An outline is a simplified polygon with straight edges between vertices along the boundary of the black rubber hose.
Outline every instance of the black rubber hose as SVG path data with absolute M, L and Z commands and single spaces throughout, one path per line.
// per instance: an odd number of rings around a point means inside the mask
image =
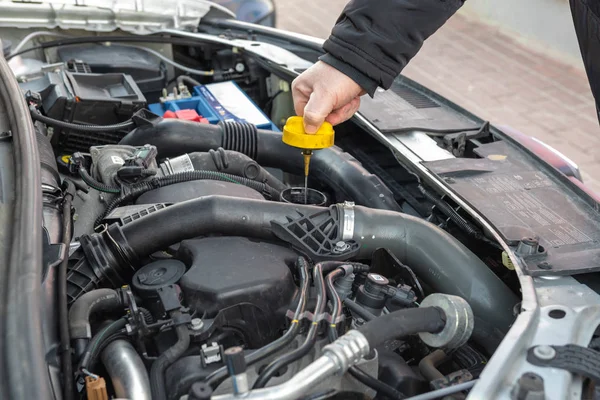
M 358 331 L 362 333 L 369 343 L 370 348 L 375 348 L 386 341 L 422 332 L 437 333 L 441 331 L 445 326 L 445 314 L 440 308 L 434 307 L 425 307 L 423 308 L 409 308 L 395 311 L 385 315 L 380 316 L 359 327 Z
M 286 172 L 303 176 L 303 159 L 300 150 L 289 146 L 282 142 L 282 133 L 265 130 L 258 130 L 253 125 L 236 123 L 225 123 L 217 125 L 203 124 L 188 121 L 172 119 L 162 119 L 158 124 L 138 127 L 123 138 L 120 144 L 139 146 L 149 143 L 157 147 L 160 158 L 173 157 L 190 152 L 203 152 L 221 147 L 248 155 L 264 167 L 278 168 Z M 351 199 L 357 204 L 382 209 L 401 211 L 400 207 L 396 202 L 392 193 L 378 177 L 368 172 L 354 157 L 335 146 L 315 151 L 311 161 L 311 175 L 345 197 Z
M 473 310 L 475 318 L 475 326 L 472 337 L 491 354 L 503 339 L 514 319 L 513 308 L 520 300 L 489 267 L 461 243 L 447 232 L 428 222 L 410 215 L 382 210 L 373 210 L 362 207 L 355 207 L 355 226 L 353 238 L 362 244 L 357 258 L 369 258 L 377 248 L 387 248 L 403 263 L 410 266 L 420 279 L 436 291 L 461 297 L 469 303 Z
M 89 186 L 101 192 L 117 194 L 121 192 L 121 188 L 108 185 L 98 181 L 91 176 L 83 166 L 79 166 L 78 171 L 80 176 L 85 183 Z
M 397 400 L 401 400 L 406 399 L 405 395 L 393 387 L 375 378 L 361 370 L 356 366 L 354 366 L 349 368 L 348 372 L 356 379 L 365 385 L 371 388 L 376 391 L 378 395 L 384 395 L 391 399 Z
M 344 304 L 354 313 L 358 315 L 361 318 L 366 321 L 369 321 L 377 317 L 372 313 L 360 305 L 348 298 L 344 300 Z
M 120 318 L 105 327 L 92 337 L 84 352 L 79 365 L 79 370 L 89 368 L 93 362 L 104 342 L 110 339 L 109 338 L 118 333 L 125 328 L 127 321 L 125 318 Z
M 161 354 L 153 363 L 151 367 L 150 377 L 152 397 L 154 399 L 167 399 L 164 373 L 167 367 L 177 360 L 188 349 L 190 342 L 190 338 L 187 326 L 185 325 L 180 325 L 174 328 L 177 336 L 177 342 L 171 347 Z M 182 314 L 180 311 L 174 311 L 170 316 L 175 319 Z
M 32 118 L 45 124 L 54 127 L 82 132 L 92 133 L 113 132 L 117 131 L 130 130 L 134 128 L 135 124 L 132 120 L 128 120 L 121 123 L 109 125 L 88 125 L 78 124 L 57 120 L 40 114 L 33 108 L 30 113 Z
M 308 263 L 304 257 L 299 257 L 296 264 L 300 278 L 300 293 L 297 306 L 290 326 L 284 335 L 278 339 L 249 354 L 245 358 L 247 366 L 252 365 L 281 350 L 289 345 L 296 336 L 299 330 L 300 324 L 299 320 L 304 312 L 308 297 L 308 292 L 310 281 L 309 276 Z M 205 380 L 215 389 L 228 375 L 227 367 L 222 367 L 209 375 Z
M 67 252 L 59 267 L 58 278 L 59 324 L 60 326 L 59 330 L 61 345 L 61 364 L 64 380 L 64 390 L 63 392 L 65 400 L 70 400 L 74 399 L 74 378 L 72 362 L 71 341 L 69 323 L 68 301 L 67 294 L 67 273 L 69 257 Z M 72 217 L 71 208 L 73 196 L 69 191 L 66 191 L 63 200 L 62 214 L 63 222 L 63 235 L 62 242 L 66 249 L 69 249 L 72 232 Z
M 319 325 L 319 321 L 313 321 L 306 336 L 305 341 L 296 349 L 280 357 L 269 364 L 260 374 L 253 386 L 253 389 L 264 388 L 269 381 L 280 369 L 301 358 L 310 352 L 316 342 Z M 317 300 L 313 314 L 313 318 L 318 318 L 324 311 L 326 304 L 326 291 L 323 276 L 322 267 L 322 263 L 317 263 L 313 269 L 313 278 L 315 287 L 317 294 Z
M 96 220 L 94 226 L 100 225 L 103 219 L 111 213 L 115 209 L 124 203 L 131 201 L 145 193 L 151 190 L 183 182 L 187 182 L 197 180 L 215 180 L 235 183 L 249 187 L 272 199 L 279 199 L 281 192 L 265 183 L 257 182 L 253 180 L 229 174 L 211 171 L 188 171 L 167 176 L 155 178 L 132 186 L 128 188 L 127 192 L 113 200 Z
M 333 342 L 338 337 L 337 324 L 337 319 L 341 313 L 342 305 L 342 301 L 334 286 L 334 281 L 340 277 L 345 275 L 345 269 L 339 268 L 327 274 L 326 283 L 327 295 L 332 304 L 331 317 L 331 322 L 328 327 L 328 334 L 330 342 Z
M 86 343 L 92 336 L 90 321 L 90 316 L 94 313 L 108 311 L 114 311 L 123 307 L 122 299 L 118 292 L 112 289 L 97 289 L 84 294 L 73 303 L 69 312 L 69 319 L 68 326 L 72 341 L 81 339 Z M 80 343 L 78 347 L 82 347 Z

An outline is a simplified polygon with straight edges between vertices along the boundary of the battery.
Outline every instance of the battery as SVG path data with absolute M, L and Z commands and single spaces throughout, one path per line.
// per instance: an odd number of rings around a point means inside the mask
M 163 116 L 167 111 L 175 112 L 183 110 L 194 110 L 201 116 L 207 119 L 209 123 L 216 124 L 222 121 L 227 122 L 229 121 L 251 123 L 260 129 L 270 130 L 280 132 L 277 127 L 236 83 L 232 81 L 213 83 L 194 87 L 192 96 L 175 100 L 170 100 L 159 103 L 150 104 L 149 108 L 153 113 Z

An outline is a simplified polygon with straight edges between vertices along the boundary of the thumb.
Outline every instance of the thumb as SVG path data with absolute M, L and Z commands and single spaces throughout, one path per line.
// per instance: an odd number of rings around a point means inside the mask
M 306 133 L 313 134 L 319 129 L 327 117 L 333 110 L 333 101 L 328 93 L 322 90 L 318 90 L 312 92 L 304 110 L 304 125 Z

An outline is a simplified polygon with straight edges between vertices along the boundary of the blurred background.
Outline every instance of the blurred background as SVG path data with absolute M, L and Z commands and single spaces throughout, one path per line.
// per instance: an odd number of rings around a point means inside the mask
M 496 125 L 506 125 L 539 139 L 561 152 L 580 166 L 585 182 L 596 191 L 600 193 L 600 129 L 594 103 L 581 61 L 579 49 L 574 30 L 568 0 L 468 0 L 459 13 L 426 42 L 423 48 L 402 73 Z M 326 38 L 347 0 L 273 0 L 275 11 L 268 0 L 219 0 L 221 4 L 240 3 L 236 12 L 239 18 L 321 38 Z

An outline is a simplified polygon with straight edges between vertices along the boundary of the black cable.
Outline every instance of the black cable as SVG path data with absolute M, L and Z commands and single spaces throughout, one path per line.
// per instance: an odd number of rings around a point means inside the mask
M 308 263 L 304 257 L 298 257 L 296 264 L 300 277 L 300 295 L 292 321 L 286 333 L 278 339 L 253 352 L 245 357 L 247 366 L 253 365 L 258 362 L 288 346 L 297 335 L 300 325 L 299 320 L 304 312 L 306 305 L 310 280 L 309 278 Z M 205 381 L 215 388 L 229 375 L 226 367 L 221 367 L 206 377 Z
M 187 83 L 193 86 L 193 87 L 197 86 L 201 86 L 201 83 L 195 79 L 187 75 L 181 75 L 176 78 L 177 85 L 180 85 L 184 83 Z
M 366 321 L 369 321 L 377 317 L 360 305 L 348 298 L 344 299 L 344 304 L 354 313 L 358 315 L 358 316 Z
M 91 369 L 93 368 L 98 358 L 108 345 L 118 339 L 129 340 L 131 339 L 126 333 L 126 332 L 123 328 L 119 331 L 114 333 L 107 337 L 100 343 L 98 345 L 91 354 L 87 363 L 88 368 Z
M 109 125 L 88 125 L 78 124 L 57 120 L 40 114 L 33 109 L 30 109 L 31 117 L 35 120 L 50 126 L 82 132 L 95 133 L 110 132 L 126 130 L 132 130 L 135 126 L 135 122 L 130 119 L 121 123 Z
M 83 181 L 89 186 L 101 192 L 117 194 L 121 193 L 121 188 L 108 185 L 100 182 L 93 178 L 87 171 L 84 166 L 79 166 L 78 169 L 79 174 Z
M 72 355 L 71 351 L 68 312 L 67 281 L 67 273 L 69 256 L 67 252 L 59 267 L 58 276 L 58 286 L 60 338 L 62 347 L 61 352 L 61 364 L 63 372 L 64 382 L 64 387 L 63 392 L 65 400 L 74 400 L 74 378 L 72 362 Z M 72 219 L 71 208 L 73 196 L 70 190 L 65 190 L 62 207 L 63 217 L 62 223 L 63 227 L 63 245 L 68 249 L 70 245 L 72 230 Z
M 313 321 L 310 327 L 305 340 L 301 346 L 294 350 L 282 356 L 268 365 L 259 376 L 252 389 L 263 388 L 268 382 L 280 369 L 301 358 L 308 354 L 316 342 L 319 323 L 318 321 Z M 313 270 L 313 278 L 317 294 L 317 300 L 314 311 L 313 316 L 316 320 L 323 312 L 326 304 L 326 295 L 322 269 L 322 263 L 317 263 Z
M 384 395 L 391 399 L 398 399 L 396 400 L 406 399 L 405 395 L 391 386 L 375 378 L 361 370 L 356 366 L 354 366 L 349 368 L 348 372 L 356 379 L 360 382 L 371 388 L 376 391 L 378 395 Z
M 278 190 L 264 183 L 255 181 L 250 179 L 234 175 L 212 171 L 195 170 L 178 173 L 169 176 L 153 178 L 147 181 L 132 186 L 128 188 L 127 192 L 112 201 L 100 216 L 95 221 L 94 226 L 100 225 L 103 219 L 115 209 L 125 202 L 131 201 L 148 191 L 178 183 L 206 179 L 230 182 L 247 186 L 272 199 L 279 199 L 280 193 Z
M 174 328 L 178 339 L 175 344 L 161 354 L 153 363 L 151 367 L 150 376 L 152 399 L 167 399 L 165 384 L 165 376 L 164 376 L 166 368 L 178 359 L 188 349 L 190 342 L 190 337 L 188 329 L 186 325 L 179 325 Z M 171 318 L 176 319 L 181 316 L 181 311 L 173 311 L 171 314 Z
M 127 322 L 126 318 L 121 318 L 104 327 L 104 328 L 94 336 L 93 336 L 88 345 L 85 352 L 82 357 L 79 366 L 79 370 L 88 369 L 91 364 L 90 362 L 96 357 L 98 353 L 98 349 L 103 345 L 101 344 L 114 334 L 119 332 L 126 326 Z
M 490 240 L 482 233 L 480 229 L 464 218 L 444 200 L 438 198 L 422 186 L 419 186 L 419 190 L 427 200 L 433 204 L 445 215 L 464 231 L 471 236 L 479 240 L 482 240 L 492 245 L 497 248 L 502 249 L 500 245 Z

